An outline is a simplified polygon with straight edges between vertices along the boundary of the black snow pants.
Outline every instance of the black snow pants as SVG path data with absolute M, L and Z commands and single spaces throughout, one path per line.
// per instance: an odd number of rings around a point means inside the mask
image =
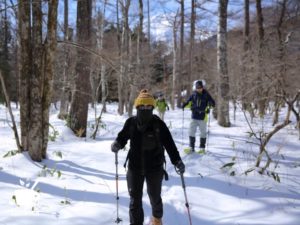
M 163 176 L 164 174 L 163 169 L 159 171 L 150 173 L 143 175 L 128 169 L 127 174 L 127 184 L 130 198 L 129 213 L 130 221 L 130 225 L 143 225 L 144 217 L 143 204 L 142 206 L 143 186 L 144 182 L 146 179 L 147 191 L 151 204 L 152 210 L 152 216 L 158 218 L 162 218 L 163 214 L 163 206 L 161 196 L 161 191 Z

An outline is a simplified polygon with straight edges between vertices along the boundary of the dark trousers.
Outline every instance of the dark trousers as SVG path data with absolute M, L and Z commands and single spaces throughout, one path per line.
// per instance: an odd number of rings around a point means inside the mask
M 143 225 L 144 217 L 144 213 L 142 204 L 143 188 L 144 181 L 146 180 L 147 190 L 151 205 L 152 209 L 152 215 L 157 218 L 162 218 L 163 214 L 163 208 L 161 196 L 161 191 L 163 176 L 163 170 L 157 172 L 149 173 L 145 175 L 138 173 L 128 169 L 127 176 L 127 184 L 130 198 L 129 213 L 130 221 L 130 225 Z

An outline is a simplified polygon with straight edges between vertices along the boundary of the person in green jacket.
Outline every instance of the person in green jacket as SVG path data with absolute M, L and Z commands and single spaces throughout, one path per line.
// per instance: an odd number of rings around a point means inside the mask
M 164 99 L 163 94 L 160 94 L 158 97 L 158 98 L 156 102 L 156 108 L 159 113 L 159 118 L 160 116 L 161 120 L 164 120 L 164 115 L 166 110 L 169 110 L 169 107 L 167 103 L 166 102 L 165 97 Z

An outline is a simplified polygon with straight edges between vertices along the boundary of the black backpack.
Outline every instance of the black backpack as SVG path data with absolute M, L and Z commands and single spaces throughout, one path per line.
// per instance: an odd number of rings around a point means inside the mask
M 162 144 L 161 145 L 160 136 L 160 135 L 159 121 L 157 121 L 161 119 L 158 116 L 154 115 L 152 116 L 154 117 L 153 126 L 154 134 L 156 138 L 159 148 L 161 148 L 162 151 L 164 151 L 164 148 Z M 137 120 L 136 116 L 134 116 L 131 122 L 130 127 L 130 139 L 133 137 L 135 129 L 136 129 Z M 164 172 L 165 180 L 168 180 L 168 174 L 166 171 L 166 165 L 165 154 L 163 159 L 164 161 Z M 127 154 L 126 159 L 124 163 L 124 168 L 126 169 L 128 158 L 129 160 L 130 151 L 130 149 Z

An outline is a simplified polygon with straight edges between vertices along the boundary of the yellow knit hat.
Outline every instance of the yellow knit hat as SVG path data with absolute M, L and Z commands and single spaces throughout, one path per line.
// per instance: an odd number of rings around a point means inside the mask
M 149 90 L 144 89 L 142 90 L 141 90 L 137 98 L 135 99 L 134 106 L 137 107 L 141 105 L 149 105 L 153 106 L 154 109 L 155 105 L 155 100 L 153 96 L 147 91 Z

